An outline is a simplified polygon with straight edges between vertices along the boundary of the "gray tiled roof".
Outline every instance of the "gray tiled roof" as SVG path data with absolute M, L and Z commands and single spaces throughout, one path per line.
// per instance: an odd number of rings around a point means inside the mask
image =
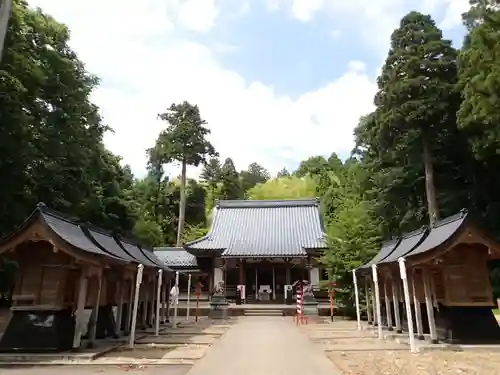
M 379 262 L 379 264 L 397 262 L 399 258 L 404 256 L 414 249 L 417 245 L 418 246 L 428 233 L 428 229 L 425 227 L 411 232 L 403 236 L 400 243 L 396 249 L 387 257 Z
M 105 233 L 100 230 L 96 228 L 89 228 L 87 225 L 88 233 L 98 245 L 106 251 L 117 257 L 121 258 L 130 262 L 134 262 L 138 263 L 138 261 L 131 256 L 125 251 L 120 247 L 114 238 L 111 234 Z
M 129 242 L 123 239 L 116 239 L 116 241 L 128 254 L 139 262 L 139 263 L 149 267 L 158 267 L 158 265 L 156 264 L 142 253 L 141 249 L 135 244 Z
M 376 264 L 387 257 L 396 249 L 399 244 L 401 240 L 398 238 L 392 240 L 384 242 L 380 251 L 376 256 L 367 263 L 359 268 L 360 269 L 367 269 L 373 265 L 374 264 Z
M 91 253 L 116 259 L 121 259 L 104 251 L 93 243 L 85 234 L 80 226 L 76 223 L 47 209 L 40 205 L 39 211 L 44 221 L 54 233 L 66 242 L 78 249 Z
M 306 249 L 319 249 L 327 247 L 324 235 L 324 231 L 318 199 L 298 199 L 294 200 L 219 201 L 215 204 L 212 227 L 207 235 L 200 239 L 187 244 L 183 248 L 197 250 L 221 250 L 224 257 L 307 257 Z
M 413 249 L 410 253 L 406 254 L 407 257 L 423 253 L 433 249 L 439 246 L 448 240 L 458 232 L 467 217 L 467 212 L 464 210 L 460 213 L 438 221 L 431 229 L 429 234 L 421 244 Z
M 198 266 L 197 260 L 195 256 L 187 252 L 184 248 L 168 247 L 157 247 L 153 249 L 156 256 L 169 267 L 173 267 L 177 268 L 182 267 L 186 268 Z

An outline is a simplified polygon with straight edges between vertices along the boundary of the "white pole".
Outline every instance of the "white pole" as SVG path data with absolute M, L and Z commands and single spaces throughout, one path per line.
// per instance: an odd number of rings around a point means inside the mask
M 189 321 L 190 311 L 190 299 L 191 285 L 191 281 L 192 275 L 190 274 L 188 274 L 188 284 L 187 301 L 186 319 L 188 321 Z
M 132 321 L 130 333 L 129 347 L 134 349 L 135 339 L 135 333 L 136 329 L 137 317 L 138 304 L 140 288 L 142 281 L 143 271 L 144 267 L 141 263 L 137 267 L 136 287 L 135 288 L 134 302 L 132 316 Z
M 12 0 L 0 0 L 0 61 L 2 60 L 3 50 L 6 36 L 8 27 L 9 20 L 11 12 L 12 4 Z
M 382 321 L 381 316 L 380 295 L 378 280 L 377 265 L 373 263 L 372 267 L 372 271 L 375 293 L 375 298 L 376 310 L 377 320 L 378 338 L 383 340 Z
M 172 328 L 176 328 L 177 322 L 177 315 L 179 296 L 179 273 L 180 272 L 176 271 L 175 283 L 174 288 L 175 286 L 175 294 L 174 294 L 172 303 L 174 304 L 174 313 L 172 323 Z
M 410 299 L 409 289 L 407 276 L 405 260 L 404 258 L 399 258 L 398 261 L 400 270 L 400 274 L 403 284 L 404 296 L 407 315 L 410 349 L 412 353 L 416 353 L 416 348 L 414 334 L 413 320 L 411 304 Z
M 162 302 L 161 296 L 162 286 L 162 277 L 163 272 L 160 268 L 158 271 L 157 291 L 156 310 L 155 325 L 156 323 L 155 330 L 155 335 L 158 336 L 159 334 L 159 327 L 161 318 L 160 309 Z
M 436 344 L 438 341 L 437 336 L 437 332 L 435 323 L 434 310 L 432 300 L 431 281 L 429 273 L 426 269 L 423 269 L 423 280 L 425 297 L 427 314 L 428 318 L 429 327 L 431 338 L 431 343 Z
M 359 294 L 357 281 L 356 270 L 353 270 L 352 272 L 355 291 L 355 300 L 357 319 L 357 329 L 360 330 L 362 329 L 361 326 L 360 305 L 359 300 Z

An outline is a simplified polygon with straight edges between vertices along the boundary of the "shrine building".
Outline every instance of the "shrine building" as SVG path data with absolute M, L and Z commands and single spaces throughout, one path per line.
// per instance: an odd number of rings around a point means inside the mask
M 319 281 L 326 278 L 326 273 L 316 260 L 327 247 L 319 199 L 297 199 L 293 200 L 243 200 L 217 201 L 213 211 L 211 227 L 206 235 L 179 248 L 155 248 L 155 254 L 171 269 L 192 269 L 197 281 L 202 282 L 205 293 L 211 294 L 219 281 L 223 281 L 225 285 L 226 298 L 230 300 L 235 299 L 238 285 L 244 285 L 246 303 L 270 303 L 281 304 L 285 302 L 285 286 L 290 285 L 299 280 L 307 280 L 313 286 L 313 290 L 319 290 Z M 181 293 L 184 286 L 181 282 Z

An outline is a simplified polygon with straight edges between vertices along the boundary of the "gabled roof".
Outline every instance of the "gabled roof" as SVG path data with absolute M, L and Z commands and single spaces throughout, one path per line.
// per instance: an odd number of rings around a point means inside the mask
M 400 238 L 397 238 L 390 240 L 383 243 L 380 252 L 372 259 L 367 263 L 359 268 L 360 270 L 365 269 L 367 269 L 373 265 L 378 263 L 382 260 L 389 256 L 398 246 L 400 244 L 401 240 Z
M 458 232 L 466 220 L 467 218 L 467 210 L 462 210 L 461 212 L 455 215 L 448 217 L 436 222 L 434 226 L 431 229 L 428 236 L 419 245 L 406 255 L 408 257 L 423 253 L 436 248 L 446 242 Z
M 50 209 L 43 203 L 39 203 L 37 207 L 25 221 L 16 230 L 0 241 L 0 245 L 7 244 L 27 229 L 35 220 L 39 220 L 53 233 L 61 240 L 73 247 L 79 250 L 95 255 L 103 256 L 121 262 L 128 263 L 132 262 L 139 263 L 149 267 L 162 268 L 166 270 L 171 271 L 164 263 L 157 259 L 152 252 L 148 252 L 144 250 L 138 245 L 124 239 L 117 239 L 115 235 L 91 224 L 81 224 L 75 219 L 54 210 Z
M 198 267 L 197 260 L 195 256 L 187 252 L 184 248 L 172 247 L 154 247 L 154 253 L 158 258 L 162 262 L 169 267 L 176 268 L 194 268 Z
M 298 199 L 294 200 L 263 200 L 217 201 L 214 209 L 212 225 L 207 235 L 183 247 L 193 254 L 200 250 L 217 250 L 225 257 L 307 257 L 307 250 L 322 249 L 327 247 L 318 199 Z
M 427 227 L 423 227 L 413 231 L 404 235 L 401 239 L 401 241 L 397 248 L 387 257 L 379 262 L 379 264 L 397 262 L 400 257 L 403 257 L 411 251 L 417 246 L 421 243 L 428 233 Z

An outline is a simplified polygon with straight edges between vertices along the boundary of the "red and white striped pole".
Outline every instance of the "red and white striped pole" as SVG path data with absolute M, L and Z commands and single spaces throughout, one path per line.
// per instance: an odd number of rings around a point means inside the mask
M 298 287 L 296 291 L 296 324 L 298 325 L 302 323 L 303 323 L 303 290 L 302 283 L 299 283 Z

